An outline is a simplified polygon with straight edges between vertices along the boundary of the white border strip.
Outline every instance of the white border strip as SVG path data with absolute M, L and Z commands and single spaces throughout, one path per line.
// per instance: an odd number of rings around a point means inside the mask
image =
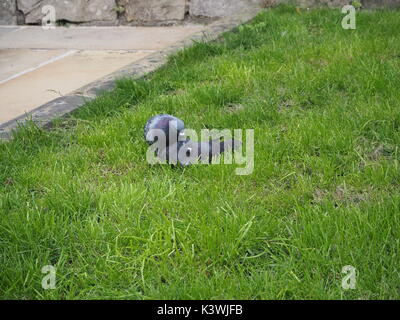
M 5 79 L 0 81 L 0 85 L 26 74 L 34 71 L 42 67 L 62 59 L 74 54 L 80 50 L 71 50 L 67 52 L 58 56 L 52 58 L 44 62 L 43 62 L 36 66 L 25 70 L 20 72 Z

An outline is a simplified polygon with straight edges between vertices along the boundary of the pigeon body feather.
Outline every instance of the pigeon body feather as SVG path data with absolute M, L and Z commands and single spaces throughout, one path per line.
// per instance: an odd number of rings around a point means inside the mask
M 153 144 L 157 139 L 153 136 L 152 131 L 154 129 L 158 129 L 163 131 L 166 137 L 166 146 L 172 145 L 178 141 L 178 136 L 183 133 L 185 127 L 184 122 L 180 119 L 171 115 L 165 114 L 161 114 L 154 116 L 148 120 L 145 126 L 144 132 L 145 139 L 149 145 Z
M 189 140 L 184 141 L 180 141 L 160 151 L 158 155 L 161 160 L 171 164 L 179 164 L 185 166 L 192 164 L 198 161 L 206 161 L 211 164 L 213 158 L 225 152 L 230 151 L 236 150 L 241 144 L 241 142 L 237 140 L 233 140 L 221 141 L 220 139 L 216 139 L 205 142 L 196 142 Z M 189 157 L 197 155 L 194 159 Z

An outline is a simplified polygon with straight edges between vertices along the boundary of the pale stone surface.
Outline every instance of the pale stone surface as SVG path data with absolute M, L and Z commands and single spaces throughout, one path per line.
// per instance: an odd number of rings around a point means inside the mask
M 304 8 L 306 7 L 323 6 L 327 6 L 331 8 L 339 8 L 352 3 L 352 0 L 298 0 L 299 5 Z
M 118 3 L 125 7 L 125 15 L 128 22 L 136 21 L 139 22 L 153 22 L 160 21 L 183 20 L 185 15 L 186 0 L 145 0 L 147 1 L 139 0 L 122 0 Z
M 39 26 L 31 26 L 18 28 L 0 27 L 0 125 L 36 108 L 62 95 L 66 95 L 118 70 L 123 69 L 139 60 L 147 57 L 203 30 L 205 26 L 155 27 L 59 27 L 54 30 L 44 30 Z
M 16 31 L 20 29 L 20 27 L 16 26 L 15 27 L 7 26 L 8 27 L 2 26 L 4 27 L 0 27 L 0 37 L 8 33 L 11 33 Z
M 18 0 L 18 7 L 25 15 L 25 19 L 26 23 L 40 23 L 44 15 L 42 11 L 43 6 L 48 5 L 54 6 L 56 13 L 56 20 L 66 20 L 72 22 L 107 22 L 111 24 L 116 23 L 117 19 L 117 13 L 115 10 L 116 5 L 114 0 L 35 0 Z
M 197 25 L 185 26 L 157 27 L 71 27 L 67 28 L 63 27 L 58 27 L 53 30 L 44 30 L 38 26 L 30 26 L 16 32 L 10 33 L 5 33 L 0 39 L 0 49 L 15 48 L 42 49 L 46 49 L 50 48 L 55 49 L 112 50 L 158 50 L 170 45 L 187 37 L 196 32 L 203 30 L 205 26 Z
M 39 69 L 7 82 L 0 85 L 0 124 L 25 113 L 51 100 L 67 94 L 85 85 L 119 69 L 132 62 L 144 57 L 151 53 L 141 52 L 111 51 L 81 51 L 64 59 L 47 65 Z
M 16 12 L 16 4 L 15 0 L 1 0 L 0 5 L 0 25 L 14 25 L 17 23 Z
M 260 0 L 190 0 L 190 15 L 194 16 L 217 17 L 223 17 L 231 15 L 239 12 L 247 7 L 261 4 L 264 1 Z
M 4 49 L 0 51 L 0 82 L 14 75 L 24 71 L 30 68 L 34 68 L 44 62 L 61 55 L 67 51 L 63 50 L 40 50 L 18 49 Z

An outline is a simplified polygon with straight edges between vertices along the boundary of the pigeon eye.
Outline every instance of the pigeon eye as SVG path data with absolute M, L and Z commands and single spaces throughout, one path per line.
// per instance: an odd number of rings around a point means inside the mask
M 188 150 L 186 151 L 186 155 L 188 158 L 191 154 L 192 148 L 188 148 Z

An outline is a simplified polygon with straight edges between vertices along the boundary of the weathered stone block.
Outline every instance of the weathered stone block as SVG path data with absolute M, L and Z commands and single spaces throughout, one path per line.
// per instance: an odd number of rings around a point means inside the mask
M 185 12 L 186 0 L 145 0 L 147 1 L 139 0 L 123 0 L 118 2 L 125 7 L 125 15 L 128 22 L 153 22 L 162 21 L 183 20 L 185 16 Z
M 44 15 L 42 11 L 43 6 L 48 5 L 54 6 L 56 13 L 56 20 L 66 20 L 72 22 L 115 22 L 117 19 L 117 14 L 115 10 L 115 0 L 18 0 L 18 9 L 22 11 L 25 15 L 25 19 L 26 23 L 40 23 Z
M 194 16 L 217 17 L 222 17 L 231 15 L 251 6 L 260 4 L 264 1 L 261 0 L 190 0 L 190 15 Z
M 18 8 L 20 10 L 24 12 L 25 13 L 27 13 L 33 9 L 38 3 L 42 1 L 43 0 L 17 0 Z
M 16 4 L 15 0 L 1 0 L 0 7 L 0 25 L 13 25 L 17 24 L 16 9 Z
M 306 7 L 323 6 L 327 6 L 332 8 L 337 7 L 342 7 L 346 5 L 351 4 L 352 0 L 299 0 L 297 1 L 299 5 L 299 6 L 304 8 Z

